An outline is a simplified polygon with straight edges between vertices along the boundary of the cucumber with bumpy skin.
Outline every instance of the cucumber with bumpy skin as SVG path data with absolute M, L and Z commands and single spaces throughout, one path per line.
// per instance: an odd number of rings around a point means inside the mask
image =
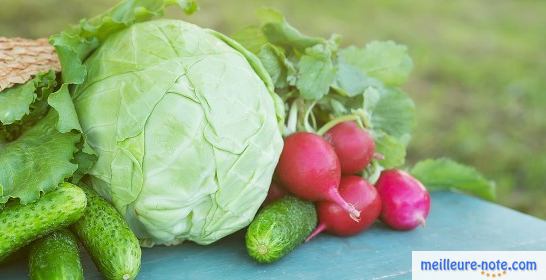
M 29 269 L 30 279 L 35 280 L 84 280 L 83 271 L 79 255 L 78 242 L 73 233 L 66 229 L 55 232 L 41 239 L 34 242 L 31 247 L 29 262 Z
M 141 249 L 138 240 L 124 219 L 113 206 L 89 188 L 83 188 L 87 196 L 88 204 L 86 211 L 82 218 L 71 227 L 77 235 L 91 256 L 96 266 L 106 279 L 117 280 L 127 280 L 136 278 L 140 269 L 141 257 Z
M 44 195 L 35 202 L 25 205 L 19 204 L 9 206 L 0 211 L 0 262 L 4 260 L 7 256 L 35 240 L 52 232 L 65 227 L 77 221 L 83 215 L 86 205 L 86 197 L 82 189 L 68 183 L 62 183 L 57 189 Z
M 271 263 L 283 257 L 304 241 L 307 236 L 312 232 L 317 223 L 317 218 L 315 209 L 313 204 L 309 202 L 303 201 L 291 196 L 287 196 L 269 205 L 258 214 L 248 228 L 245 239 L 248 253 L 252 258 L 261 263 Z

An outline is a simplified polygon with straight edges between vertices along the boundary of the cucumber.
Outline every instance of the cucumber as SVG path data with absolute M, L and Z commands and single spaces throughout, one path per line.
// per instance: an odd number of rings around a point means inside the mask
M 83 271 L 80 259 L 77 240 L 73 234 L 66 229 L 55 232 L 41 239 L 36 241 L 32 245 L 29 260 L 29 271 L 31 280 L 84 280 Z
M 122 280 L 134 279 L 137 275 L 140 269 L 141 257 L 141 249 L 138 240 L 124 219 L 113 206 L 89 188 L 83 188 L 87 196 L 88 202 L 88 206 L 83 217 L 71 227 L 75 232 L 91 256 L 96 266 L 106 279 L 117 280 Z
M 62 183 L 57 189 L 44 195 L 35 202 L 25 205 L 18 204 L 9 206 L 0 212 L 0 262 L 13 252 L 27 245 L 33 241 L 52 232 L 65 227 L 78 220 L 84 212 L 86 205 L 86 197 L 84 192 L 80 188 L 68 183 Z
M 307 236 L 312 232 L 317 223 L 317 215 L 313 204 L 309 202 L 303 201 L 291 196 L 287 196 L 269 205 L 258 214 L 248 228 L 245 239 L 248 254 L 256 261 L 262 263 L 271 263 L 283 257 L 304 241 Z

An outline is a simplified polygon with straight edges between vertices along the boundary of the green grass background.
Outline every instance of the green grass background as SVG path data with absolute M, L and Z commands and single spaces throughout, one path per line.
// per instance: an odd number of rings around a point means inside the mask
M 428 157 L 448 156 L 461 162 L 473 165 L 498 183 L 499 203 L 546 219 L 546 0 L 468 0 L 448 1 L 426 0 L 386 0 L 378 1 L 336 0 L 200 0 L 201 11 L 186 19 L 203 26 L 230 33 L 256 21 L 255 10 L 263 6 L 275 7 L 283 12 L 292 24 L 309 34 L 327 36 L 332 33 L 342 34 L 345 44 L 362 45 L 371 40 L 393 40 L 408 45 L 416 67 L 410 81 L 405 88 L 415 100 L 418 108 L 418 123 L 409 152 L 409 163 Z M 2 0 L 0 12 L 0 36 L 43 37 L 59 31 L 82 18 L 99 13 L 114 4 L 117 0 Z M 179 18 L 183 15 L 171 9 L 169 15 Z

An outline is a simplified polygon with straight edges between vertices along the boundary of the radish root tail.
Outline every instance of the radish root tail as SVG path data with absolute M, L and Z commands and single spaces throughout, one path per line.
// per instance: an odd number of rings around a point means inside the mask
M 426 225 L 426 221 L 424 217 L 420 216 L 416 219 L 419 221 L 419 225 L 423 227 L 427 226 Z
M 361 212 L 356 209 L 353 205 L 349 204 L 348 204 L 351 209 L 349 211 L 350 218 L 356 222 L 360 222 L 360 216 Z
M 312 239 L 317 235 L 324 231 L 326 229 L 326 225 L 321 223 L 321 224 L 318 225 L 313 231 L 305 240 L 305 242 L 309 242 Z

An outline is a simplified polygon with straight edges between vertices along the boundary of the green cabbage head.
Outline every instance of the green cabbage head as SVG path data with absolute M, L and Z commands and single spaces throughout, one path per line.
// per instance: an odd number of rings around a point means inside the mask
M 87 69 L 87 80 L 74 89 L 74 102 L 87 142 L 97 152 L 98 160 L 90 174 L 93 186 L 102 195 L 111 201 L 124 216 L 145 247 L 157 244 L 173 245 L 189 240 L 202 244 L 209 244 L 248 225 L 265 198 L 282 146 L 282 140 L 279 128 L 280 113 L 269 77 L 256 58 L 235 42 L 218 33 L 182 21 L 172 20 L 158 20 L 135 24 L 106 38 L 103 43 L 84 63 Z

